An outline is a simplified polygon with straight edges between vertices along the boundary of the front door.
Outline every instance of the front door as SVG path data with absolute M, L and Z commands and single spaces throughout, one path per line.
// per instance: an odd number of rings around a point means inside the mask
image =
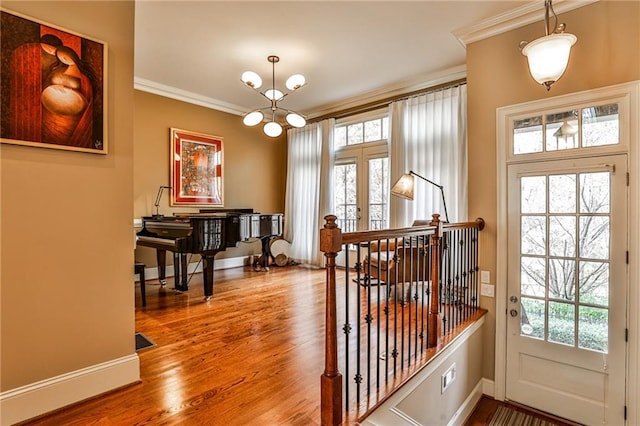
M 627 276 L 627 155 L 612 156 L 508 165 L 508 268 L 506 397 L 510 400 L 584 424 L 624 425 L 625 391 Z

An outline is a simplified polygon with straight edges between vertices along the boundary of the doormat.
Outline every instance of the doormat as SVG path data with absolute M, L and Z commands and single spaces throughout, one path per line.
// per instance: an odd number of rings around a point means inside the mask
M 490 421 L 489 426 L 556 426 L 558 424 L 537 418 L 534 416 L 524 412 L 516 410 L 507 406 L 499 406 L 498 409 Z
M 139 332 L 135 334 L 135 341 L 136 351 L 138 351 L 156 346 L 156 344 L 142 333 Z

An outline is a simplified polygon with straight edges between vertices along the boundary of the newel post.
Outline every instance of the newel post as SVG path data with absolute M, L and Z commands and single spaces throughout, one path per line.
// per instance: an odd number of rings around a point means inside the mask
M 324 217 L 326 223 L 320 231 L 320 250 L 324 253 L 326 260 L 326 312 L 325 321 L 326 325 L 325 348 L 325 370 L 321 377 L 321 425 L 337 426 L 341 424 L 343 411 L 342 400 L 342 376 L 338 370 L 337 320 L 336 303 L 336 257 L 342 247 L 342 233 L 335 222 L 337 218 L 335 215 L 328 215 Z
M 436 227 L 434 234 L 430 237 L 431 263 L 431 298 L 429 307 L 428 322 L 428 335 L 427 346 L 430 348 L 437 346 L 440 335 L 440 320 L 439 316 L 440 308 L 440 269 L 441 265 L 440 258 L 440 243 L 442 236 L 442 223 L 439 218 L 439 214 L 432 214 L 433 218 L 430 225 Z

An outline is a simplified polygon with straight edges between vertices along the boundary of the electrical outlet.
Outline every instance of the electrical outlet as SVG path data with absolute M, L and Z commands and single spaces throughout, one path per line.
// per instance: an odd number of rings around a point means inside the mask
M 441 377 L 441 393 L 444 393 L 447 388 L 453 383 L 456 377 L 456 373 L 455 362 Z

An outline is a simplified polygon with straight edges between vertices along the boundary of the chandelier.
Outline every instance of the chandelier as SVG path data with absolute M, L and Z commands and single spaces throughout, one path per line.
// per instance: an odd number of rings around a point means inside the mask
M 538 83 L 544 85 L 549 91 L 552 84 L 556 82 L 563 74 L 567 67 L 571 48 L 575 43 L 577 39 L 574 34 L 564 33 L 565 27 L 564 23 L 558 24 L 557 20 L 557 16 L 552 6 L 552 0 L 545 0 L 545 36 L 539 38 L 531 42 L 521 41 L 520 46 L 523 55 L 527 57 L 530 72 L 532 76 Z M 550 33 L 549 21 L 550 11 L 554 17 L 554 30 Z
M 293 111 L 285 109 L 279 107 L 277 103 L 289 94 L 302 87 L 306 84 L 305 77 L 300 74 L 295 74 L 289 77 L 286 82 L 286 87 L 291 91 L 288 93 L 284 93 L 275 88 L 275 63 L 279 62 L 279 57 L 272 55 L 267 58 L 272 65 L 272 83 L 271 88 L 263 92 L 258 90 L 262 85 L 262 80 L 258 74 L 252 71 L 247 71 L 242 74 L 241 79 L 244 84 L 254 90 L 270 102 L 270 106 L 254 110 L 244 115 L 243 119 L 243 123 L 248 126 L 254 126 L 262 122 L 265 117 L 264 111 L 270 110 L 270 120 L 264 124 L 263 130 L 266 135 L 272 137 L 277 137 L 281 134 L 283 129 L 281 124 L 276 121 L 276 112 L 280 111 L 285 113 L 286 122 L 293 127 L 303 127 L 306 123 L 305 117 Z

